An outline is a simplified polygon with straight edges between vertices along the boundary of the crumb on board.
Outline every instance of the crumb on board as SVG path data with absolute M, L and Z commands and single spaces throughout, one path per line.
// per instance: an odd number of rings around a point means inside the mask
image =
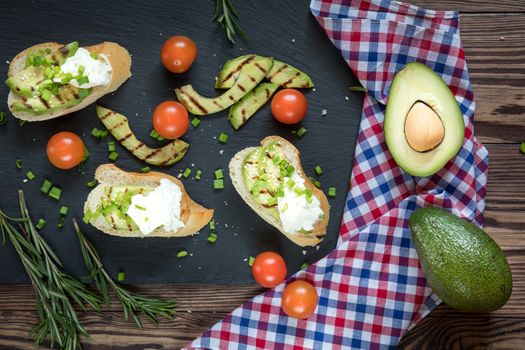
M 328 110 L 324 109 L 321 111 L 321 115 L 323 116 L 327 115 L 327 111 Z

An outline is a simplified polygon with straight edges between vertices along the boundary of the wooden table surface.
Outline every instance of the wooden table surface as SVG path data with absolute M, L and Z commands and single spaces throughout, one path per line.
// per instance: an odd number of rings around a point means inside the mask
M 525 138 L 525 2 L 521 0 L 446 0 L 436 1 L 414 0 L 414 4 L 436 9 L 458 9 L 461 14 L 461 32 L 477 103 L 475 132 L 491 153 L 485 217 L 485 229 L 503 248 L 510 262 L 514 278 L 513 294 L 507 305 L 498 311 L 484 315 L 460 313 L 442 305 L 435 310 L 404 337 L 398 349 L 525 349 L 525 155 L 520 154 L 519 145 Z M 133 289 L 150 295 L 176 298 L 178 305 L 178 313 L 175 321 L 164 321 L 158 327 L 146 323 L 143 331 L 136 330 L 133 323 L 124 321 L 117 305 L 113 304 L 102 313 L 86 312 L 80 314 L 80 319 L 92 336 L 92 341 L 84 343 L 84 349 L 173 349 L 183 346 L 244 302 L 261 291 L 256 285 L 238 286 L 139 286 Z M 36 321 L 34 295 L 31 286 L 5 286 L 0 286 L 0 349 L 32 349 L 32 344 L 28 333 Z

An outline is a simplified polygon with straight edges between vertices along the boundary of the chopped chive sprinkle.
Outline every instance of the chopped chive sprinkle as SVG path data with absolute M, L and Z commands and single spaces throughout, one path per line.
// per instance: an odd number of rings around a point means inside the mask
M 146 211 L 147 209 L 144 207 L 136 204 L 135 207 L 136 208 L 140 210 Z
M 67 215 L 69 208 L 66 206 L 61 206 L 60 210 L 59 211 L 60 214 L 63 215 Z
M 335 197 L 336 195 L 336 187 L 329 187 L 328 192 L 328 196 L 331 197 Z
M 149 166 L 145 166 L 147 167 L 144 167 L 141 169 L 140 170 L 141 173 L 149 173 L 151 170 Z
M 0 125 L 2 125 L 6 123 L 7 121 L 7 116 L 5 112 L 0 112 Z
M 98 181 L 95 179 L 92 180 L 87 183 L 87 186 L 91 188 L 97 185 Z
M 291 189 L 295 185 L 295 181 L 293 179 L 289 179 L 286 183 L 286 186 Z
M 50 91 L 46 89 L 42 89 L 41 91 L 41 95 L 42 99 L 45 99 L 43 100 L 47 101 L 51 98 L 51 94 L 52 95 Z
M 193 119 L 191 123 L 194 128 L 197 128 L 200 123 L 200 119 L 196 117 L 194 118 Z
M 19 120 L 19 126 L 21 127 L 28 121 L 25 120 Z
M 87 161 L 85 160 L 89 159 L 90 155 L 90 153 L 86 146 L 84 144 L 84 156 L 83 161 Z
M 35 177 L 35 176 L 31 170 L 30 170 L 26 172 L 26 176 L 29 180 L 33 180 Z
M 61 189 L 60 189 L 56 187 L 52 187 L 49 191 L 48 195 L 52 198 L 56 200 L 59 200 L 61 195 Z
M 277 205 L 277 198 L 275 197 L 271 197 L 268 199 L 268 203 L 267 203 L 269 207 L 271 207 Z
M 99 138 L 100 136 L 100 134 L 101 130 L 100 130 L 96 127 L 94 127 L 91 132 L 91 135 L 96 138 Z
M 44 219 L 40 218 L 36 224 L 35 227 L 39 230 L 40 230 L 45 226 L 46 222 Z
M 525 154 L 525 142 L 522 142 L 520 146 L 520 149 L 521 153 Z
M 115 142 L 113 141 L 111 141 L 107 143 L 109 153 L 110 152 L 115 152 L 116 150 Z
M 150 132 L 149 136 L 156 140 L 161 141 L 165 139 L 161 137 L 155 129 L 154 129 Z
M 84 223 L 88 224 L 89 223 L 92 216 L 92 213 L 88 210 L 85 214 L 82 219 Z
M 301 270 L 305 269 L 310 265 L 308 263 L 304 262 L 301 266 L 300 268 Z
M 182 250 L 178 252 L 177 255 L 178 258 L 184 257 L 188 255 L 188 252 L 186 250 Z
M 250 256 L 248 262 L 249 266 L 251 267 L 253 265 L 255 258 L 252 256 Z
M 46 178 L 46 181 L 45 179 L 41 188 L 41 190 L 42 192 L 47 194 L 50 190 L 52 187 L 52 183 L 48 180 Z
M 102 138 L 106 137 L 108 134 L 108 130 L 104 129 L 102 130 L 100 130 L 99 137 Z
M 321 188 L 321 182 L 311 177 L 307 178 L 310 180 L 312 184 L 318 188 Z
M 118 272 L 117 279 L 118 282 L 123 282 L 127 279 L 126 278 L 125 272 L 121 271 L 122 272 Z
M 296 133 L 297 137 L 301 138 L 307 131 L 307 129 L 301 126 L 297 131 Z
M 318 176 L 322 175 L 323 173 L 323 172 L 322 168 L 318 165 L 315 167 L 315 171 Z
M 17 159 L 15 163 L 17 168 L 20 169 L 22 168 L 22 161 L 21 159 Z
M 207 240 L 211 243 L 215 243 L 216 242 L 218 237 L 216 233 L 212 232 L 213 233 L 209 233 L 211 234 L 209 235 Z
M 288 203 L 285 203 L 283 206 L 282 210 L 281 211 L 282 213 L 286 212 L 286 211 L 288 208 Z
M 224 180 L 222 179 L 215 179 L 214 182 L 213 187 L 214 185 L 214 189 L 223 189 L 224 187 Z
M 223 179 L 224 177 L 223 170 L 221 169 L 219 169 L 215 171 L 215 178 L 218 179 Z
M 98 52 L 91 52 L 90 56 L 95 60 L 98 60 L 99 54 Z
M 183 174 L 182 175 L 183 177 L 187 179 L 190 175 L 191 175 L 192 171 L 190 168 L 186 168 Z
M 78 166 L 78 171 L 81 172 L 84 170 L 84 162 L 81 162 Z
M 78 85 L 81 85 L 89 83 L 89 78 L 86 76 L 81 76 L 76 78 Z
M 353 86 L 349 87 L 349 90 L 359 92 L 366 92 L 368 91 L 367 88 L 360 86 Z
M 209 223 L 210 230 L 215 230 L 215 222 L 213 218 Z
M 111 152 L 108 156 L 108 158 L 112 161 L 116 161 L 118 159 L 119 155 L 116 151 Z
M 220 133 L 219 137 L 219 141 L 224 144 L 228 142 L 229 138 L 228 134 L 224 133 Z
M 57 228 L 62 228 L 64 226 L 65 222 L 65 218 L 63 217 L 61 217 L 61 218 L 58 224 L 57 223 Z
M 200 180 L 201 178 L 202 172 L 201 170 L 197 170 L 195 177 L 196 180 Z

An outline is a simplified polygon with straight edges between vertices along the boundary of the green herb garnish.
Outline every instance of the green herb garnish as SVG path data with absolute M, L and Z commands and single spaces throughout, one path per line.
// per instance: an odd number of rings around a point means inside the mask
M 195 177 L 196 180 L 200 180 L 201 178 L 202 172 L 201 170 L 197 170 Z
M 523 154 L 525 154 L 525 142 L 522 142 L 520 146 L 520 152 Z
M 125 272 L 121 271 L 119 273 L 118 271 L 117 280 L 119 282 L 123 282 L 127 279 L 126 278 Z
M 215 174 L 215 179 L 223 179 L 224 177 L 223 170 L 221 169 L 217 169 L 214 174 Z
M 15 163 L 16 167 L 16 168 L 21 169 L 22 167 L 22 161 L 21 159 L 17 159 Z
M 296 134 L 297 137 L 302 138 L 302 137 L 307 131 L 307 129 L 301 126 L 297 131 Z
M 45 179 L 43 183 L 41 188 L 41 192 L 48 194 L 48 193 L 52 187 L 52 183 L 49 180 Z
M 56 187 L 52 187 L 49 192 L 48 195 L 52 198 L 56 200 L 59 200 L 61 195 L 61 189 L 60 189 Z
M 336 187 L 329 187 L 328 192 L 328 196 L 331 197 L 335 197 L 336 195 Z
M 238 35 L 245 40 L 249 40 L 237 22 L 238 15 L 232 3 L 232 0 L 216 0 L 216 7 L 215 14 L 213 20 L 221 26 L 225 31 L 226 35 L 228 39 L 231 43 L 235 43 L 234 36 Z
M 7 120 L 7 116 L 5 112 L 0 112 L 0 125 L 6 124 Z
M 253 256 L 250 256 L 248 262 L 248 263 L 250 267 L 254 265 L 253 264 L 255 259 Z
M 149 166 L 145 166 L 147 167 L 144 167 L 141 169 L 140 170 L 141 173 L 149 173 L 151 170 Z
M 318 165 L 315 167 L 315 171 L 318 176 L 320 176 L 324 173 L 323 172 L 322 168 Z
M 304 262 L 301 266 L 300 268 L 301 270 L 305 269 L 310 265 L 308 263 Z
M 186 250 L 182 250 L 178 252 L 176 256 L 179 258 L 185 257 L 189 254 L 188 253 Z
M 68 212 L 69 208 L 66 206 L 61 206 L 60 210 L 59 211 L 60 214 L 65 216 L 66 214 L 67 216 Z
M 33 180 L 35 177 L 34 173 L 30 170 L 29 169 L 26 173 L 26 177 L 30 180 Z
M 213 187 L 214 185 L 214 189 L 223 189 L 224 187 L 224 180 L 222 179 L 215 179 L 214 182 Z
M 210 230 L 213 230 L 211 231 L 215 230 L 215 222 L 213 218 L 209 223 L 209 226 Z
M 40 230 L 46 225 L 46 221 L 42 218 L 40 218 L 37 222 L 37 224 L 35 226 L 36 229 Z
M 144 207 L 136 204 L 135 207 L 137 209 L 144 211 L 148 210 Z
M 196 117 L 194 117 L 191 123 L 194 128 L 197 128 L 200 123 L 200 119 Z
M 217 241 L 218 235 L 216 233 L 212 232 L 211 232 L 207 239 L 208 241 L 209 242 L 213 244 L 214 243 Z
M 190 168 L 186 168 L 183 174 L 182 175 L 183 177 L 187 179 L 190 175 L 191 175 L 192 171 Z
M 228 134 L 224 133 L 220 133 L 219 137 L 219 141 L 224 144 L 226 144 L 228 142 L 229 138 Z
M 113 151 L 109 153 L 108 157 L 111 161 L 115 162 L 118 159 L 119 155 L 116 151 Z
M 87 186 L 91 188 L 96 186 L 98 182 L 96 179 L 94 179 L 90 181 L 87 184 Z

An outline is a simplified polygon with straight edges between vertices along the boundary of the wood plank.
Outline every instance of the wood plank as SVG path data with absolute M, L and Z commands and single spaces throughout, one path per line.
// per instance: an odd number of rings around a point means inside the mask
M 457 10 L 463 13 L 499 13 L 504 12 L 508 13 L 513 12 L 525 12 L 525 6 L 521 0 L 504 0 L 495 2 L 491 0 L 442 0 L 438 1 L 430 0 L 407 0 L 408 3 L 427 8 L 437 10 Z
M 436 349 L 459 350 L 468 349 L 472 350 L 493 349 L 525 349 L 525 338 L 524 334 L 525 322 L 525 318 L 514 319 L 494 317 L 480 317 L 475 319 L 469 318 L 439 317 L 429 316 L 423 320 L 413 329 L 403 337 L 397 348 L 399 350 L 413 350 Z

